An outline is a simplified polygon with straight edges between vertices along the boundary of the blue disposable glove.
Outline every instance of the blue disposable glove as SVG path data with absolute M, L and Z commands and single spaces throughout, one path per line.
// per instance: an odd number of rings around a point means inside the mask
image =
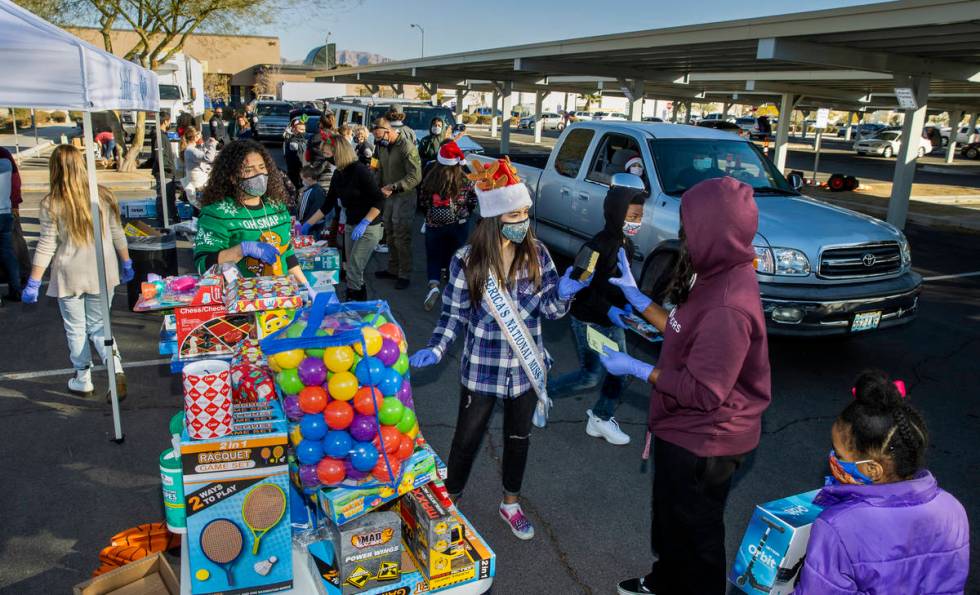
M 42 281 L 31 278 L 29 278 L 21 294 L 21 299 L 23 303 L 33 304 L 37 302 L 39 290 Z
M 604 348 L 604 354 L 600 357 L 600 361 L 607 371 L 609 373 L 616 376 L 631 375 L 647 383 L 654 369 L 653 365 L 641 361 L 621 352 L 613 350 L 606 346 Z
M 416 353 L 409 357 L 409 362 L 412 368 L 424 368 L 438 363 L 438 358 L 433 350 L 429 348 L 418 350 Z
M 299 235 L 304 235 L 302 236 L 310 235 L 310 231 L 312 226 L 308 223 L 304 223 L 300 226 L 300 230 Z
M 363 235 L 371 223 L 371 221 L 365 218 L 353 229 L 351 236 L 354 242 L 358 241 Z
M 243 255 L 247 257 L 251 257 L 259 260 L 267 264 L 273 264 L 279 257 L 279 252 L 273 245 L 265 242 L 251 241 L 244 241 L 240 244 Z
M 120 283 L 129 283 L 135 277 L 135 273 L 132 260 L 127 259 L 122 261 L 122 271 L 120 277 Z
M 624 316 L 631 315 L 633 311 L 631 305 L 627 304 L 624 308 L 619 308 L 615 306 L 611 306 L 608 311 L 607 316 L 614 326 L 616 326 L 625 329 L 628 327 L 622 319 Z
M 591 275 L 583 282 L 574 279 L 570 276 L 574 268 L 569 266 L 566 270 L 564 275 L 559 280 L 557 288 L 558 296 L 561 300 L 566 301 L 570 299 L 577 293 L 589 285 L 593 276 Z
M 620 248 L 618 252 L 618 264 L 621 276 L 608 279 L 610 283 L 620 288 L 627 299 L 637 312 L 643 312 L 652 304 L 652 299 L 643 294 L 638 288 L 630 268 L 629 260 L 624 249 Z

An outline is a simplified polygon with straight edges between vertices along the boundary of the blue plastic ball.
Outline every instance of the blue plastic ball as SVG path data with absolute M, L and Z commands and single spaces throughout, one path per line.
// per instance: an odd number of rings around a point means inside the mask
M 332 430 L 327 432 L 322 441 L 322 446 L 323 450 L 328 457 L 339 459 L 343 459 L 347 457 L 353 445 L 353 441 L 349 433 L 345 430 Z
M 300 430 L 304 439 L 314 441 L 322 440 L 326 434 L 328 429 L 327 425 L 322 414 L 306 414 L 300 421 Z
M 313 465 L 317 463 L 322 459 L 324 455 L 321 443 L 318 441 L 303 439 L 296 448 L 296 456 L 300 463 L 306 465 Z
M 373 356 L 369 356 L 362 359 L 355 367 L 355 374 L 359 383 L 363 386 L 376 386 L 380 383 L 385 367 L 381 360 Z
M 370 472 L 376 465 L 379 453 L 375 446 L 368 442 L 356 442 L 353 446 L 350 456 L 351 463 L 356 470 L 363 472 Z
M 393 396 L 397 394 L 402 385 L 402 375 L 397 372 L 394 368 L 385 368 L 378 386 L 384 396 Z

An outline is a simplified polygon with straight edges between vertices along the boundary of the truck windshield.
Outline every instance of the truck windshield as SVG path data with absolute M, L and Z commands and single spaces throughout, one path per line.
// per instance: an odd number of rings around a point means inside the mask
M 402 105 L 405 116 L 404 125 L 416 130 L 429 130 L 431 119 L 439 116 L 447 127 L 451 127 L 455 126 L 456 122 L 451 110 L 443 107 L 422 106 Z M 388 112 L 389 106 L 381 106 L 379 107 L 372 107 L 369 113 L 369 121 L 373 122 L 376 118 L 384 116 Z
M 655 166 L 664 191 L 668 195 L 679 196 L 697 183 L 707 179 L 725 176 L 731 176 L 752 186 L 758 191 L 797 194 L 782 175 L 754 144 L 736 140 L 706 139 L 653 139 L 649 142 Z
M 160 84 L 159 87 L 160 100 L 181 100 L 181 95 L 179 87 L 175 85 Z
M 289 117 L 292 106 L 287 103 L 277 103 L 265 104 L 259 103 L 256 110 L 258 116 L 278 116 Z

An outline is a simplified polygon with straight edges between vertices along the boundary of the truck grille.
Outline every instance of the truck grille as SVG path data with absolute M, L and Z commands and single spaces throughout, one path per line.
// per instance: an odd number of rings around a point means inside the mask
M 821 255 L 819 272 L 820 276 L 827 278 L 850 278 L 875 276 L 891 274 L 897 272 L 901 269 L 901 256 L 898 242 L 881 242 L 834 248 L 824 250 Z

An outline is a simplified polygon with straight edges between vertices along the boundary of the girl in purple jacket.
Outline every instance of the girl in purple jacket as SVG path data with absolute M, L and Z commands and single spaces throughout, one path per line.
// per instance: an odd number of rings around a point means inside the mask
M 825 508 L 812 526 L 804 567 L 795 594 L 894 593 L 963 593 L 969 567 L 969 526 L 964 508 L 953 496 L 939 488 L 933 475 L 923 467 L 928 435 L 922 416 L 908 404 L 902 383 L 892 383 L 882 371 L 867 371 L 858 378 L 854 391 L 855 400 L 843 411 L 832 427 L 833 449 L 830 454 L 831 484 L 820 492 L 814 502 Z

